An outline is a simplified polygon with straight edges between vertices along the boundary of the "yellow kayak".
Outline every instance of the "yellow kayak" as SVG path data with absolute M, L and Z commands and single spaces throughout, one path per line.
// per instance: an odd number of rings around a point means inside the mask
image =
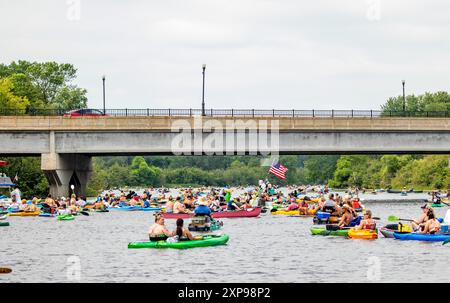
M 308 203 L 316 203 L 320 202 L 321 198 L 313 198 L 310 200 L 305 201 Z M 298 203 L 303 202 L 303 199 L 296 199 L 297 204 Z
M 352 228 L 350 228 L 348 233 L 348 237 L 354 239 L 376 239 L 378 238 L 378 234 L 377 230 L 356 230 Z
M 281 209 L 273 212 L 271 212 L 271 214 L 276 215 L 299 215 L 299 210 L 289 210 L 291 211 Z M 315 209 L 312 209 L 308 210 L 308 216 L 312 216 L 318 211 Z
M 35 211 L 37 212 L 14 212 L 9 214 L 9 216 L 38 216 L 40 213 L 40 211 Z

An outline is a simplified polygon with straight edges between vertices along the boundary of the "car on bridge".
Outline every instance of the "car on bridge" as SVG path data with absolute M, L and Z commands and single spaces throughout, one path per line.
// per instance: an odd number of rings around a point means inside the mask
M 82 109 L 74 110 L 70 111 L 64 114 L 65 117 L 75 117 L 90 116 L 94 117 L 101 116 L 109 116 L 101 111 L 96 109 L 92 109 L 84 108 L 86 109 Z

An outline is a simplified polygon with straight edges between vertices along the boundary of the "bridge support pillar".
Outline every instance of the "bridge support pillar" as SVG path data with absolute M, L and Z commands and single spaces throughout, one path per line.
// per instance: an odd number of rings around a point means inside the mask
M 91 157 L 90 156 L 75 154 L 64 154 L 51 153 L 47 154 L 42 154 L 41 159 L 41 167 L 50 185 L 50 194 L 54 197 L 67 197 L 71 194 L 74 193 L 82 196 L 86 194 L 86 186 L 92 171 Z M 73 191 L 71 189 L 71 184 L 75 187 Z

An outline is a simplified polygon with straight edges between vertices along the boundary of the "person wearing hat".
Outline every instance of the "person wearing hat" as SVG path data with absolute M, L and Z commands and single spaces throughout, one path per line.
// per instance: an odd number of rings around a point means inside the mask
M 429 213 L 430 208 L 429 207 L 426 203 L 425 205 L 421 206 L 422 212 L 421 216 L 417 219 L 413 219 L 411 226 L 414 232 L 420 231 L 424 229 L 425 224 L 429 219 L 428 215 Z
M 338 224 L 339 227 L 348 227 L 353 220 L 354 219 L 354 215 L 352 210 L 348 204 L 344 204 L 342 208 L 344 212 L 343 216 L 342 216 L 340 221 Z
M 211 214 L 211 210 L 210 210 L 208 201 L 203 197 L 199 199 L 199 204 L 194 210 L 194 215 L 197 216 L 210 216 Z

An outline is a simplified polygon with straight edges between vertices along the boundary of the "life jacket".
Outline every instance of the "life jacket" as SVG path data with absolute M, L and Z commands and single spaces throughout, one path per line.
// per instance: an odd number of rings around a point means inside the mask
M 352 207 L 355 209 L 361 208 L 361 206 L 359 198 L 356 198 L 352 200 Z

